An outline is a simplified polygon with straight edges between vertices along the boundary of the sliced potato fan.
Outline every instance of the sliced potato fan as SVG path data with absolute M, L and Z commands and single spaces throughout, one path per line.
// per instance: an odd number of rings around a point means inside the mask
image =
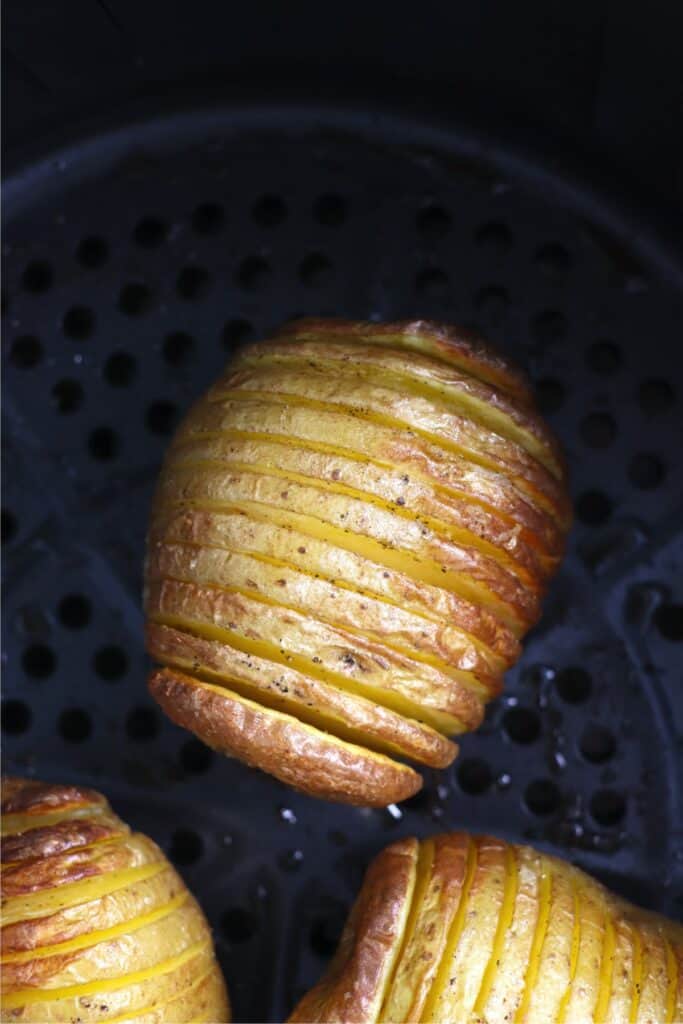
M 269 340 L 243 350 L 180 426 L 163 466 L 151 519 L 146 570 L 146 605 L 149 651 L 165 668 L 151 676 L 151 690 L 172 718 L 210 744 L 318 796 L 379 806 L 406 797 L 420 786 L 420 776 L 395 758 L 442 768 L 456 755 L 449 737 L 478 727 L 487 701 L 500 692 L 504 671 L 516 660 L 522 635 L 538 620 L 543 592 L 559 561 L 570 518 L 563 463 L 558 446 L 535 411 L 529 390 L 520 374 L 467 333 L 423 322 L 383 325 L 327 321 L 299 321 Z

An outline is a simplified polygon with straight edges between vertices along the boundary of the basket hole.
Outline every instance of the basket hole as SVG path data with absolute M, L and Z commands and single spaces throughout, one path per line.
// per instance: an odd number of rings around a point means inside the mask
M 62 625 L 69 629 L 81 629 L 86 627 L 90 621 L 92 612 L 90 602 L 84 595 L 78 594 L 68 594 L 63 597 L 59 603 L 58 608 L 58 616 Z
M 615 373 L 619 368 L 621 364 L 621 353 L 619 347 L 615 344 L 609 341 L 601 341 L 595 343 L 589 347 L 586 353 L 586 360 L 587 364 L 593 371 L 602 375 L 609 375 Z
M 474 300 L 475 309 L 492 325 L 499 325 L 504 321 L 510 306 L 510 296 L 504 288 L 497 286 L 487 286 L 476 293 Z
M 146 216 L 138 222 L 133 232 L 133 237 L 136 244 L 144 248 L 153 248 L 159 246 L 166 240 L 168 232 L 166 224 L 159 218 L 152 216 Z
M 88 338 L 93 334 L 95 323 L 95 317 L 93 311 L 87 307 L 83 306 L 74 306 L 68 310 L 64 316 L 62 325 L 64 334 L 73 340 L 84 340 Z
M 524 801 L 530 812 L 537 816 L 546 817 L 558 812 L 561 802 L 561 793 L 557 786 L 550 780 L 541 779 L 532 781 L 525 789 Z
M 255 202 L 252 208 L 252 216 L 255 222 L 261 226 L 266 227 L 270 227 L 275 226 L 283 222 L 287 215 L 287 208 L 282 198 L 276 195 L 269 194 L 261 197 Z
M 477 229 L 475 236 L 475 241 L 478 246 L 492 254 L 499 255 L 504 255 L 509 251 L 513 243 L 512 231 L 502 222 L 490 222 L 482 225 Z
M 128 659 L 122 648 L 116 645 L 108 645 L 99 649 L 95 654 L 93 660 L 93 666 L 96 673 L 102 680 L 109 682 L 119 681 L 125 674 L 128 667 Z
M 320 287 L 328 283 L 331 279 L 333 275 L 333 269 L 332 264 L 328 258 L 322 253 L 318 252 L 308 254 L 302 261 L 299 270 L 299 276 L 302 283 L 308 287 Z
M 48 645 L 42 644 L 34 644 L 25 649 L 22 656 L 22 664 L 24 672 L 29 676 L 35 679 L 45 679 L 52 675 L 56 669 L 57 661 L 55 653 Z
M 614 735 L 606 728 L 599 725 L 589 725 L 584 731 L 581 738 L 579 748 L 582 755 L 588 762 L 599 764 L 610 760 L 616 752 L 616 741 Z
M 555 682 L 555 686 L 560 697 L 564 702 L 574 704 L 584 702 L 590 695 L 592 688 L 592 680 L 590 674 L 585 670 L 576 666 L 569 666 L 558 673 Z
M 590 813 L 597 824 L 606 827 L 614 827 L 622 821 L 626 812 L 626 803 L 623 796 L 616 791 L 604 789 L 594 793 L 590 802 Z
M 105 364 L 104 369 L 104 374 L 105 378 L 110 385 L 114 387 L 125 387 L 129 385 L 135 377 L 137 365 L 134 357 L 130 354 L 123 351 L 119 351 L 110 355 Z
M 2 508 L 1 513 L 1 532 L 3 545 L 9 543 L 16 535 L 18 527 L 16 518 L 12 512 L 6 508 Z
M 208 771 L 211 766 L 213 759 L 213 753 L 209 747 L 195 739 L 191 739 L 184 744 L 180 752 L 180 761 L 183 769 L 187 772 L 195 774 L 202 774 Z
M 232 943 L 242 943 L 250 940 L 256 932 L 256 922 L 253 915 L 244 908 L 234 907 L 224 912 L 220 922 L 222 931 L 226 939 Z
M 89 714 L 82 709 L 78 708 L 70 708 L 65 710 L 59 715 L 58 726 L 59 732 L 63 739 L 70 743 L 81 743 L 88 739 L 92 732 L 92 723 Z
M 154 709 L 146 707 L 138 707 L 132 709 L 126 717 L 125 727 L 127 735 L 131 740 L 138 741 L 145 741 L 155 738 L 159 732 L 160 728 L 159 719 L 157 714 Z
M 42 360 L 43 356 L 43 347 L 38 338 L 32 335 L 25 335 L 16 339 L 13 343 L 10 352 L 10 360 L 13 365 L 20 369 L 31 369 L 38 365 Z
M 464 760 L 457 765 L 456 773 L 458 784 L 463 791 L 471 795 L 481 795 L 492 785 L 493 777 L 489 765 L 483 760 L 471 758 Z
M 192 226 L 195 232 L 201 235 L 213 235 L 219 233 L 224 226 L 226 218 L 224 209 L 220 204 L 212 202 L 209 202 L 198 205 L 192 214 Z
M 76 253 L 77 260 L 85 269 L 98 269 L 106 263 L 109 255 L 109 251 L 107 243 L 103 238 L 96 236 L 88 236 L 79 243 Z
M 179 414 L 177 406 L 173 403 L 167 400 L 160 400 L 150 404 L 147 410 L 145 420 L 147 428 L 150 432 L 159 435 L 169 435 L 173 430 Z
M 143 315 L 149 311 L 152 305 L 152 290 L 146 285 L 139 282 L 132 282 L 127 284 L 121 289 L 119 297 L 119 309 L 125 314 L 129 316 L 138 316 Z
M 1 708 L 1 724 L 2 732 L 9 734 L 16 735 L 26 732 L 30 727 L 32 719 L 32 714 L 30 708 L 25 702 L 15 699 L 7 699 L 2 701 Z
M 241 318 L 236 318 L 228 321 L 223 328 L 222 337 L 223 344 L 227 349 L 231 349 L 247 341 L 253 334 L 253 328 L 251 324 L 248 320 Z
M 537 740 L 541 731 L 538 715 L 532 709 L 522 708 L 512 708 L 507 711 L 503 718 L 503 728 L 513 742 L 521 744 L 530 744 Z
M 558 411 L 564 403 L 565 395 L 565 391 L 561 382 L 554 378 L 542 378 L 535 383 L 535 391 L 536 401 L 540 412 L 545 415 L 549 415 Z
M 628 470 L 629 479 L 633 485 L 642 490 L 649 490 L 657 488 L 663 481 L 666 475 L 666 470 L 664 464 L 656 455 L 647 453 L 639 453 L 632 458 Z
M 582 440 L 589 448 L 604 448 L 613 443 L 617 433 L 616 424 L 612 416 L 606 413 L 592 413 L 585 417 L 580 423 L 580 432 Z
M 663 637 L 672 642 L 679 642 L 683 641 L 683 604 L 664 603 L 657 608 L 654 617 L 654 621 L 657 628 Z
M 251 291 L 255 291 L 265 287 L 268 282 L 271 275 L 271 269 L 269 264 L 264 258 L 257 256 L 251 256 L 245 258 L 240 265 L 237 272 L 236 278 L 239 285 L 246 290 Z
M 347 202 L 345 198 L 337 194 L 328 193 L 320 196 L 316 201 L 313 208 L 313 214 L 314 218 L 319 224 L 329 227 L 333 227 L 341 225 L 347 219 Z
M 447 289 L 448 285 L 448 276 L 443 270 L 437 267 L 426 267 L 418 271 L 415 278 L 415 288 L 418 293 L 427 296 L 436 296 L 443 295 Z
M 427 240 L 436 240 L 445 236 L 451 228 L 451 217 L 447 210 L 436 204 L 429 204 L 418 212 L 416 220 L 418 230 Z
M 201 858 L 203 851 L 203 840 L 194 830 L 182 828 L 173 832 L 169 849 L 169 857 L 175 864 L 185 866 L 196 862 Z
M 208 292 L 211 286 L 211 278 L 207 269 L 203 267 L 195 265 L 190 265 L 185 267 L 180 271 L 176 283 L 176 289 L 180 297 L 188 301 L 195 301 L 205 296 Z
M 74 412 L 82 405 L 84 398 L 84 391 L 82 385 L 76 380 L 69 378 L 63 378 L 55 383 L 52 389 L 52 397 L 58 413 L 63 414 L 70 414 Z
M 675 403 L 675 396 L 672 386 L 668 381 L 661 379 L 650 379 L 641 383 L 638 396 L 640 406 L 644 414 L 648 416 L 654 416 L 668 410 Z
M 566 337 L 568 327 L 566 318 L 560 311 L 554 310 L 544 310 L 537 314 L 532 321 L 532 331 L 535 338 L 538 342 L 544 345 L 557 343 Z
M 535 257 L 536 263 L 545 271 L 554 275 L 560 275 L 566 273 L 571 267 L 571 258 L 567 249 L 559 243 L 555 242 L 550 242 L 542 245 L 536 250 Z
M 163 344 L 163 356 L 168 365 L 177 366 L 185 362 L 192 353 L 195 343 L 193 337 L 186 332 L 178 331 L 167 335 Z
M 88 441 L 89 452 L 93 458 L 99 461 L 108 461 L 112 460 L 117 456 L 120 446 L 119 438 L 115 431 L 108 427 L 100 427 L 93 430 L 90 435 Z
M 599 526 L 608 521 L 612 513 L 612 503 L 608 497 L 599 491 L 588 491 L 580 495 L 576 503 L 576 514 L 578 519 L 585 524 L 591 526 Z
M 54 276 L 52 268 L 48 262 L 40 260 L 29 263 L 25 269 L 22 276 L 22 284 L 25 290 L 31 293 L 38 294 L 47 291 L 51 286 L 53 282 Z
M 313 922 L 310 933 L 310 946 L 314 953 L 321 957 L 328 958 L 333 954 L 337 947 L 343 930 L 347 915 L 347 909 L 340 904 Z

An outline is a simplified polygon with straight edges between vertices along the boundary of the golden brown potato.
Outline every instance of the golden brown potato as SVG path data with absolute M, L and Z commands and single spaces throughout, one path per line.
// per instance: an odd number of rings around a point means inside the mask
M 487 702 L 501 691 L 503 674 L 519 655 L 521 637 L 538 619 L 543 593 L 559 562 L 570 519 L 563 459 L 556 443 L 537 414 L 525 379 L 479 341 L 462 331 L 424 322 L 377 324 L 306 320 L 288 326 L 270 340 L 245 348 L 186 417 L 170 447 L 159 482 L 149 530 L 145 595 L 148 651 L 165 668 L 151 675 L 150 690 L 170 716 L 216 749 L 238 757 L 313 795 L 360 804 L 382 805 L 408 797 L 421 787 L 421 776 L 395 757 L 435 768 L 447 766 L 458 750 L 448 737 L 478 728 Z
M 322 979 L 300 1002 L 289 1020 L 301 1024 L 398 1024 L 402 1022 L 440 1024 L 670 1024 L 683 1020 L 683 926 L 631 905 L 570 864 L 524 846 L 515 846 L 490 837 L 451 833 L 422 841 L 403 839 L 381 852 L 370 866 L 335 955 Z
M 228 1022 L 230 1011 L 223 977 L 215 958 L 210 930 L 201 910 L 159 848 L 147 837 L 134 833 L 114 815 L 103 796 L 85 788 L 6 778 L 2 785 L 2 901 L 0 1018 L 4 1022 L 150 1022 Z

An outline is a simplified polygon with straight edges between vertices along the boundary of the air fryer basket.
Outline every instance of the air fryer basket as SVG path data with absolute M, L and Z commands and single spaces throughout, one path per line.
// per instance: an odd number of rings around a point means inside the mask
M 120 126 L 23 165 L 6 186 L 4 301 L 5 461 L 2 525 L 6 573 L 3 720 L 5 770 L 59 780 L 88 782 L 108 792 L 119 812 L 157 838 L 180 868 L 211 918 L 238 1020 L 280 1020 L 323 967 L 370 854 L 400 835 L 463 827 L 533 842 L 569 857 L 630 897 L 677 917 L 683 912 L 682 772 L 683 703 L 678 672 L 683 628 L 681 527 L 683 266 L 631 217 L 583 188 L 486 141 L 407 119 L 337 110 L 243 108 L 203 110 Z M 399 808 L 371 811 L 315 802 L 212 752 L 164 719 L 146 695 L 140 599 L 144 537 L 150 496 L 165 445 L 178 417 L 212 380 L 235 347 L 302 313 L 380 319 L 419 315 L 475 326 L 530 370 L 543 411 L 567 450 L 577 517 L 566 560 L 520 662 L 478 734 L 465 737 L 452 770 L 428 775 L 424 792 Z

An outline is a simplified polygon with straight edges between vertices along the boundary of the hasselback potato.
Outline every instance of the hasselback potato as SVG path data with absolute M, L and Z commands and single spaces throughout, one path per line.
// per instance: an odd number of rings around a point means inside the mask
M 570 864 L 525 846 L 512 845 L 491 837 L 452 833 L 422 841 L 402 839 L 382 851 L 370 866 L 331 963 L 322 980 L 299 1003 L 289 1022 L 356 1024 L 427 1022 L 450 1024 L 670 1024 L 683 1020 L 683 926 L 631 905 Z
M 147 644 L 151 655 L 164 666 L 150 677 L 151 692 L 169 715 L 216 749 L 234 755 L 313 795 L 360 804 L 381 805 L 408 797 L 420 789 L 421 776 L 403 760 L 437 768 L 449 765 L 458 750 L 450 737 L 478 727 L 487 702 L 500 691 L 504 671 L 517 659 L 521 637 L 539 616 L 541 596 L 561 557 L 570 517 L 562 455 L 535 408 L 524 377 L 467 332 L 423 322 L 381 324 L 303 320 L 242 351 L 181 424 L 165 460 L 152 513 L 146 569 Z
M 229 1020 L 229 1007 L 224 981 L 214 954 L 211 934 L 203 913 L 157 845 L 145 836 L 132 831 L 115 815 L 102 795 L 85 788 L 9 778 L 2 785 L 2 924 L 0 1016 L 3 1022 L 80 1022 L 158 1024 L 205 1021 L 220 1024 Z

